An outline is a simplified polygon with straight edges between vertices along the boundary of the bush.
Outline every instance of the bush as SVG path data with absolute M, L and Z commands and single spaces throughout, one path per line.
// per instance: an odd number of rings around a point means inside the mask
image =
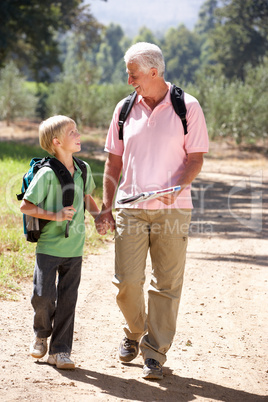
M 263 64 L 253 69 L 248 66 L 246 78 L 244 82 L 238 79 L 231 82 L 222 77 L 217 78 L 213 77 L 199 77 L 197 85 L 187 86 L 186 90 L 198 99 L 204 111 L 210 138 L 215 139 L 221 137 L 233 137 L 239 145 L 242 141 L 254 143 L 257 139 L 267 137 L 268 133 L 267 108 L 268 98 L 268 62 L 266 59 Z
M 79 125 L 99 127 L 107 127 L 110 123 L 114 108 L 119 100 L 126 96 L 131 91 L 128 85 L 116 85 L 108 84 L 96 85 L 98 84 L 88 85 L 74 82 L 71 77 L 65 77 L 62 81 L 51 85 L 47 101 L 48 111 L 49 115 L 62 114 L 72 117 Z
M 0 72 L 0 119 L 6 120 L 7 124 L 8 125 L 18 117 L 29 117 L 31 118 L 35 116 L 35 110 L 37 102 L 37 99 L 34 95 L 31 90 L 27 89 L 26 84 L 25 78 L 20 75 L 19 71 L 12 61 L 4 67 Z

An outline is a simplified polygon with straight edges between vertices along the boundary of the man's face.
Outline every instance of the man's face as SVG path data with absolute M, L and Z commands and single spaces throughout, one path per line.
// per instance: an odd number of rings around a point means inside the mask
M 140 70 L 138 64 L 134 63 L 129 63 L 127 64 L 128 84 L 133 86 L 136 91 L 138 95 L 143 95 L 141 96 L 145 97 L 150 95 L 150 91 L 152 84 L 152 80 L 151 71 L 148 72 L 150 73 L 145 73 Z

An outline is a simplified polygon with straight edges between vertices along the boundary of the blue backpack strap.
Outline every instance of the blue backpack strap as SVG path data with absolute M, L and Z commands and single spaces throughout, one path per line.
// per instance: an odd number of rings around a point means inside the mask
M 131 110 L 136 98 L 137 94 L 137 92 L 135 91 L 129 95 L 128 96 L 125 101 L 122 107 L 119 117 L 118 126 L 119 124 L 119 140 L 123 140 L 123 125 L 127 118 Z
M 34 176 L 38 170 L 42 167 L 44 163 L 48 161 L 50 158 L 48 157 L 44 158 L 38 157 L 34 157 L 36 158 L 32 158 L 29 165 L 30 165 L 30 169 L 24 175 L 22 181 L 21 193 L 16 195 L 18 200 L 20 201 L 22 200 L 27 189 Z
M 172 85 L 171 90 L 171 101 L 174 109 L 176 113 L 180 118 L 182 122 L 184 130 L 184 131 L 185 136 L 188 132 L 187 127 L 186 112 L 187 112 L 184 100 L 184 91 L 180 88 L 174 85 Z

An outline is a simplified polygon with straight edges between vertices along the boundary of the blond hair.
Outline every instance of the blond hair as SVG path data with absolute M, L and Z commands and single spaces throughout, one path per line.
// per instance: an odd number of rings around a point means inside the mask
M 53 143 L 53 138 L 60 138 L 64 134 L 66 126 L 71 123 L 76 123 L 72 119 L 66 116 L 58 115 L 49 118 L 45 120 L 40 124 L 39 129 L 39 140 L 40 146 L 50 154 L 53 155 L 55 154 Z

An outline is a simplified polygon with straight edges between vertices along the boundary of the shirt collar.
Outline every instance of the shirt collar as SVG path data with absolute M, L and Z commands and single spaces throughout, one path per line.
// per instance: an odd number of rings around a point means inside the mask
M 170 103 L 171 105 L 171 98 L 170 94 L 171 84 L 170 82 L 166 82 L 167 86 L 168 84 L 169 89 L 166 94 L 164 98 L 159 104 L 161 104 Z M 135 103 L 137 104 L 141 102 L 143 98 L 141 95 L 137 95 L 136 100 L 135 98 Z

